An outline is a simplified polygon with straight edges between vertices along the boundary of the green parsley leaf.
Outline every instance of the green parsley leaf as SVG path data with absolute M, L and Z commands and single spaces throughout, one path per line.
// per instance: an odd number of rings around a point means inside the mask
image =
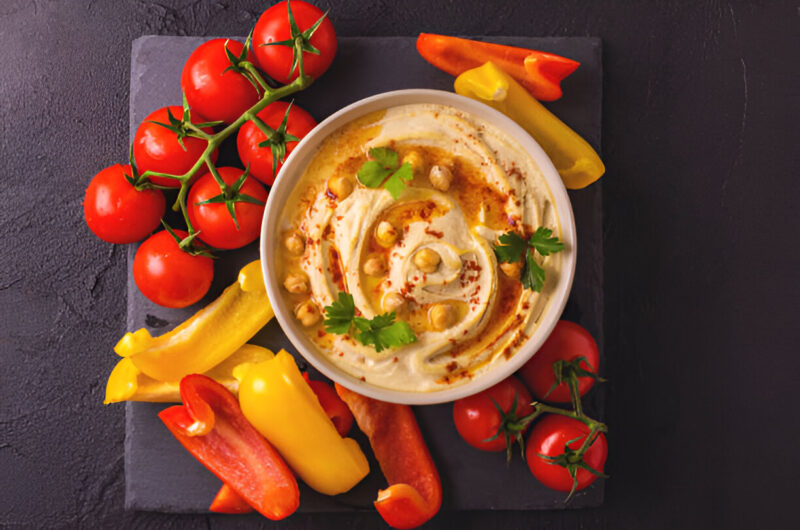
M 535 260 L 533 250 L 530 248 L 526 254 L 525 264 L 521 272 L 521 280 L 524 288 L 532 290 L 536 292 L 541 292 L 545 279 L 545 271 Z
M 325 331 L 337 334 L 347 334 L 355 317 L 355 307 L 352 295 L 341 291 L 338 296 L 338 300 L 332 304 L 323 308 L 327 317 L 324 321 Z
M 382 167 L 380 163 L 374 160 L 369 160 L 363 164 L 357 173 L 358 180 L 364 185 L 370 188 L 378 188 L 383 182 L 385 178 L 391 174 L 392 170 Z
M 395 322 L 396 314 L 392 312 L 376 316 L 371 321 L 364 318 L 359 319 L 362 321 L 356 323 L 356 327 L 361 331 L 356 335 L 356 339 L 365 345 L 372 345 L 375 349 L 377 353 L 387 348 L 393 345 L 387 343 L 382 336 L 382 332 Z
M 389 192 L 396 200 L 405 188 L 405 183 L 413 179 L 413 167 L 408 163 L 399 166 L 399 156 L 397 152 L 388 147 L 379 147 L 369 149 L 369 155 L 371 159 L 364 163 L 357 173 L 358 180 L 365 186 L 372 188 L 378 188 L 386 181 L 384 187 Z
M 380 330 L 378 334 L 380 341 L 390 346 L 399 346 L 416 342 L 417 339 L 413 331 L 408 323 L 404 321 L 395 321 L 390 325 Z
M 557 237 L 552 237 L 552 230 L 544 227 L 539 227 L 536 231 L 530 238 L 528 242 L 537 251 L 543 256 L 547 256 L 553 253 L 560 252 L 564 247 L 563 242 L 560 242 Z
M 340 292 L 338 296 L 338 300 L 323 309 L 327 317 L 324 321 L 325 329 L 329 333 L 342 334 L 350 333 L 351 325 L 356 328 L 355 338 L 364 345 L 372 345 L 378 353 L 385 349 L 415 342 L 417 339 L 413 331 L 406 322 L 396 321 L 396 316 L 394 312 L 378 315 L 371 319 L 355 316 L 355 307 L 352 294 Z
M 494 250 L 497 257 L 498 261 L 505 263 L 512 263 L 520 261 L 527 247 L 527 243 L 520 235 L 515 232 L 508 232 L 498 237 L 498 239 L 501 244 L 494 247 Z
M 397 152 L 389 148 L 383 147 L 379 147 L 377 148 L 371 148 L 369 151 L 370 158 L 379 163 L 383 167 L 389 169 L 394 169 L 398 167 L 399 161 Z
M 368 346 L 372 345 L 377 352 L 381 352 L 384 348 L 378 337 L 378 333 L 376 330 L 369 329 L 361 331 L 357 334 L 356 338 L 363 344 Z
M 391 312 L 375 316 L 371 321 L 371 325 L 373 329 L 378 329 L 390 326 L 395 321 L 396 317 L 396 312 Z
M 405 188 L 405 182 L 413 180 L 413 169 L 410 163 L 405 163 L 392 174 L 386 182 L 384 186 L 385 189 L 390 192 L 394 199 L 398 198 Z
M 545 270 L 536 262 L 534 251 L 543 256 L 548 256 L 563 250 L 564 244 L 552 235 L 552 230 L 544 227 L 539 227 L 536 231 L 527 241 L 515 232 L 508 232 L 497 238 L 500 244 L 495 246 L 494 250 L 499 262 L 509 263 L 518 262 L 525 254 L 525 261 L 522 268 L 520 278 L 524 288 L 539 292 L 543 289 L 545 278 Z
M 353 319 L 353 323 L 357 329 L 363 332 L 369 331 L 371 328 L 370 321 L 363 317 L 356 317 Z
M 390 325 L 383 326 L 386 322 L 386 317 L 395 314 L 393 313 L 376 316 L 370 323 L 370 329 L 360 332 L 356 337 L 363 345 L 372 345 L 378 353 L 385 349 L 415 342 L 417 339 L 413 331 L 407 323 L 402 321 L 393 321 Z M 376 325 L 377 319 L 382 319 L 380 325 Z

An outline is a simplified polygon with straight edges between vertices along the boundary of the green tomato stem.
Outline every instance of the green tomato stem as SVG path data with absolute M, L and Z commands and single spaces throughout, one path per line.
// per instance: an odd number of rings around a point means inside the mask
M 598 436 L 600 432 L 605 432 L 605 430 L 601 431 L 600 425 L 595 424 L 590 427 L 590 432 L 577 452 L 576 455 L 580 460 Z
M 227 196 L 229 192 L 229 188 L 222 178 L 213 162 L 209 156 L 205 160 L 207 166 L 212 176 L 216 182 L 220 189 L 223 195 Z
M 187 226 L 187 230 L 190 236 L 196 233 L 191 222 L 188 214 L 187 201 L 187 194 L 188 186 L 182 186 L 178 196 L 178 200 L 182 214 L 182 215 Z
M 579 379 L 575 373 L 570 371 L 567 382 L 573 407 L 573 409 L 578 416 L 584 416 L 582 408 L 581 398 L 579 390 Z
M 149 181 L 149 177 L 153 176 L 162 177 L 168 178 L 176 180 L 182 180 L 182 177 L 170 174 L 148 170 L 140 175 L 139 185 L 145 181 Z M 160 186 L 160 188 L 165 189 L 170 189 L 166 186 Z
M 201 138 L 210 141 L 213 137 L 213 135 L 210 135 L 194 124 L 190 122 L 186 124 L 186 128 L 190 129 L 194 133 Z
M 550 413 L 559 414 L 579 421 L 591 428 L 595 425 L 599 427 L 600 432 L 607 432 L 607 426 L 603 423 L 597 420 L 591 418 L 583 414 L 580 415 L 575 412 L 541 403 L 535 402 L 531 404 L 534 408 L 534 412 L 531 419 L 534 419 L 544 413 Z
M 240 63 L 240 67 L 244 68 L 247 72 L 251 74 L 256 81 L 261 87 L 264 90 L 265 96 L 270 94 L 274 89 L 271 87 L 269 85 L 260 74 L 253 64 L 248 61 Z
M 275 130 L 268 126 L 261 118 L 254 114 L 249 120 L 254 123 L 259 130 L 269 139 L 275 134 Z

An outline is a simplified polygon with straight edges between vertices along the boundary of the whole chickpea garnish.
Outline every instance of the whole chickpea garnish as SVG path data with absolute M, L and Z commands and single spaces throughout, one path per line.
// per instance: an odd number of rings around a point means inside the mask
M 447 166 L 439 165 L 434 165 L 429 172 L 429 179 L 433 187 L 441 191 L 447 191 L 451 184 L 453 177 L 451 170 Z
M 309 288 L 308 277 L 303 273 L 289 273 L 284 280 L 284 286 L 289 293 L 296 294 L 303 294 L 308 292 Z
M 378 277 L 383 275 L 386 271 L 386 263 L 384 257 L 380 255 L 376 255 L 367 259 L 364 263 L 363 268 L 363 272 L 369 276 Z
M 340 176 L 329 179 L 328 184 L 328 189 L 341 201 L 351 194 L 354 189 L 354 183 L 350 178 L 343 176 Z
M 284 242 L 285 247 L 290 254 L 294 255 L 299 256 L 303 254 L 305 249 L 305 241 L 303 237 L 300 233 L 295 232 L 287 236 Z
M 437 270 L 441 261 L 441 256 L 434 250 L 427 248 L 423 248 L 416 253 L 413 259 L 416 266 L 425 273 L 432 273 Z
M 390 292 L 385 294 L 382 301 L 383 309 L 388 312 L 396 311 L 400 309 L 405 305 L 406 301 L 404 297 L 400 293 L 396 292 Z
M 295 315 L 304 327 L 310 327 L 319 322 L 321 316 L 319 310 L 314 302 L 307 300 L 298 305 L 295 310 Z
M 522 265 L 518 260 L 517 262 L 504 263 L 500 263 L 499 267 L 504 273 L 507 277 L 514 279 L 519 279 L 520 277 Z
M 423 171 L 425 162 L 423 156 L 419 151 L 415 150 L 410 150 L 402 159 L 401 164 L 408 163 L 412 166 L 413 171 L 415 175 Z
M 455 308 L 451 305 L 446 303 L 436 303 L 429 310 L 428 316 L 431 327 L 437 331 L 442 331 L 451 327 L 456 321 L 457 316 Z
M 394 245 L 398 238 L 399 234 L 396 228 L 389 222 L 384 220 L 379 223 L 376 229 L 375 236 L 378 243 L 383 247 L 388 248 Z

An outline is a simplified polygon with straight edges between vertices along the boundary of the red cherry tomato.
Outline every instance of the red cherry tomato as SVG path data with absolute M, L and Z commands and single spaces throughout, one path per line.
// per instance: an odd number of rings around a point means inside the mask
M 237 139 L 238 153 L 243 164 L 250 167 L 250 174 L 265 184 L 271 186 L 274 181 L 274 177 L 281 168 L 282 164 L 279 159 L 277 167 L 273 173 L 273 162 L 272 151 L 269 146 L 259 147 L 259 144 L 267 140 L 266 136 L 252 121 L 248 121 L 240 128 Z M 286 125 L 286 133 L 301 139 L 309 133 L 318 123 L 307 111 L 293 104 Z M 278 101 L 269 105 L 257 114 L 271 129 L 277 130 L 281 124 L 289 104 L 282 101 Z M 298 142 L 290 142 L 286 144 L 286 156 L 293 151 Z
M 554 490 L 569 492 L 574 485 L 567 469 L 557 464 L 553 464 L 539 455 L 554 457 L 564 454 L 564 447 L 568 444 L 570 449 L 577 450 L 584 442 L 590 431 L 589 427 L 582 422 L 562 415 L 550 414 L 540 419 L 534 426 L 528 438 L 526 449 L 526 460 L 533 475 L 546 486 Z M 584 455 L 582 460 L 594 470 L 602 473 L 607 457 L 607 441 L 604 434 L 600 433 Z M 585 488 L 598 477 L 586 469 L 577 469 L 577 484 L 576 491 Z
M 195 230 L 199 232 L 199 238 L 210 246 L 222 249 L 240 248 L 254 241 L 260 235 L 261 223 L 265 206 L 248 202 L 234 202 L 234 209 L 239 226 L 238 230 L 225 203 L 198 204 L 221 194 L 221 190 L 211 173 L 205 173 L 193 184 L 188 195 L 187 202 L 189 218 Z M 247 177 L 239 191 L 240 194 L 247 195 L 265 203 L 267 199 L 267 193 L 263 186 L 254 179 Z M 219 167 L 218 172 L 225 183 L 232 186 L 243 173 L 243 170 L 231 167 Z
M 83 206 L 85 219 L 92 232 L 103 240 L 112 243 L 122 244 L 140 241 L 158 227 L 165 208 L 165 199 L 161 190 L 138 190 L 125 178 L 132 175 L 131 166 L 116 164 L 100 171 L 91 181 L 86 190 Z
M 555 382 L 553 363 L 559 360 L 572 361 L 583 355 L 588 360 L 589 364 L 581 360 L 579 366 L 587 371 L 596 373 L 599 367 L 599 357 L 597 344 L 589 332 L 578 324 L 560 319 L 549 337 L 542 346 L 526 364 L 520 369 L 520 375 L 536 397 L 542 400 L 559 403 L 570 403 L 569 389 L 566 383 L 560 383 L 545 399 L 545 396 Z M 579 392 L 582 397 L 594 385 L 594 379 L 590 377 L 579 377 Z
M 343 437 L 348 434 L 353 424 L 354 418 L 351 412 L 345 403 L 338 395 L 332 386 L 322 381 L 314 380 L 310 380 L 308 374 L 304 372 L 303 376 L 316 395 L 322 407 L 335 426 L 339 435 Z
M 505 413 L 510 413 L 516 395 L 516 418 L 521 418 L 532 413 L 531 396 L 523 384 L 516 377 L 512 376 L 477 394 L 460 399 L 454 403 L 453 416 L 456 427 L 459 433 L 464 440 L 475 448 L 485 451 L 495 452 L 507 449 L 506 440 L 502 430 L 499 436 L 489 442 L 485 440 L 496 435 L 500 429 L 504 429 L 503 420 L 496 406 L 495 401 Z M 509 433 L 512 442 L 517 434 L 527 429 Z
M 191 109 L 211 121 L 221 120 L 227 123 L 232 123 L 259 100 L 259 91 L 240 73 L 233 70 L 225 70 L 232 65 L 225 52 L 226 40 L 228 49 L 234 56 L 239 57 L 245 47 L 241 42 L 220 38 L 204 42 L 190 55 L 182 71 L 181 86 Z M 252 53 L 248 52 L 247 60 L 256 63 Z
M 176 133 L 153 122 L 169 124 L 167 108 L 175 119 L 181 119 L 184 110 L 179 106 L 170 106 L 159 109 L 148 115 L 140 125 L 135 134 L 133 144 L 133 153 L 139 172 L 143 173 L 148 170 L 168 174 L 181 175 L 187 172 L 200 157 L 207 146 L 207 142 L 203 139 L 192 137 L 182 138 L 185 149 L 178 142 Z M 150 180 L 155 184 L 177 188 L 181 185 L 177 180 L 164 177 L 151 177 Z M 191 118 L 192 123 L 201 123 L 209 121 L 200 115 L 193 112 Z M 217 154 L 216 150 L 211 154 L 212 162 L 216 160 Z M 214 129 L 204 127 L 205 132 L 212 134 Z
M 288 84 L 299 76 L 299 67 L 289 74 L 293 63 L 293 47 L 281 45 L 264 46 L 264 44 L 292 39 L 288 15 L 287 2 L 281 2 L 272 6 L 262 13 L 254 28 L 253 37 L 253 49 L 260 68 L 277 81 Z M 306 52 L 302 55 L 305 73 L 315 79 L 319 78 L 329 67 L 337 50 L 337 38 L 332 24 L 327 16 L 323 20 L 310 39 L 310 44 L 320 51 L 319 55 Z M 302 32 L 313 26 L 324 14 L 319 8 L 301 0 L 292 0 L 291 9 L 298 28 Z
M 190 305 L 201 299 L 209 289 L 213 275 L 213 259 L 203 256 L 193 256 L 181 250 L 173 237 L 166 231 L 161 231 L 152 235 L 141 244 L 136 252 L 133 263 L 133 274 L 135 282 L 142 294 L 156 304 L 167 307 L 178 308 Z M 185 231 L 175 230 L 176 235 L 182 239 L 188 235 Z

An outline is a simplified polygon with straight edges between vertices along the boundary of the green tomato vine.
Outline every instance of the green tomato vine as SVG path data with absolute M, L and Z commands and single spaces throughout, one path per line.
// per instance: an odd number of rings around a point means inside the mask
M 310 47 L 309 40 L 324 18 L 325 14 L 308 30 L 300 32 L 290 8 L 288 14 L 292 36 L 290 40 L 268 44 L 290 46 L 293 50 L 293 66 L 299 73 L 297 78 L 289 84 L 277 87 L 271 86 L 253 63 L 247 60 L 247 53 L 251 46 L 252 33 L 247 38 L 241 56 L 237 57 L 229 52 L 226 41 L 225 51 L 231 64 L 228 68 L 245 76 L 261 95 L 260 99 L 237 119 L 218 132 L 209 135 L 203 128 L 221 125 L 223 121 L 195 124 L 191 122 L 191 109 L 183 95 L 183 115 L 180 120 L 169 114 L 170 124 L 157 123 L 176 133 L 178 141 L 182 145 L 182 138 L 189 136 L 208 141 L 205 150 L 192 167 L 181 176 L 149 170 L 139 174 L 134 161 L 132 145 L 130 152 L 130 162 L 133 172 L 130 182 L 138 189 L 175 189 L 153 184 L 149 177 L 164 177 L 179 181 L 180 185 L 172 210 L 181 212 L 187 227 L 188 236 L 181 241 L 162 219 L 165 228 L 176 238 L 181 249 L 192 254 L 210 255 L 207 247 L 199 248 L 194 241 L 198 234 L 189 219 L 187 203 L 187 197 L 192 180 L 205 165 L 222 191 L 219 197 L 224 198 L 235 223 L 236 219 L 233 203 L 239 201 L 252 202 L 252 198 L 238 193 L 241 182 L 229 185 L 224 182 L 211 158 L 212 154 L 222 143 L 249 120 L 268 138 L 262 147 L 271 147 L 274 162 L 284 161 L 286 154 L 285 141 L 297 141 L 295 137 L 286 134 L 285 126 L 291 104 L 278 131 L 273 129 L 258 117 L 258 113 L 270 104 L 307 88 L 313 81 L 312 77 L 306 74 L 303 63 L 303 53 L 320 53 L 316 48 Z M 238 180 L 243 181 L 250 169 L 246 168 L 244 177 Z M 273 169 L 278 165 L 273 162 Z
M 573 481 L 572 488 L 565 500 L 565 504 L 569 502 L 577 490 L 578 483 L 577 470 L 583 469 L 601 478 L 609 478 L 606 474 L 589 466 L 584 460 L 584 456 L 600 434 L 609 432 L 606 424 L 585 414 L 582 407 L 578 384 L 578 376 L 590 376 L 601 382 L 606 380 L 584 370 L 576 371 L 565 370 L 563 361 L 556 361 L 553 365 L 556 382 L 550 390 L 548 394 L 559 384 L 563 382 L 567 383 L 571 397 L 572 411 L 538 402 L 532 402 L 534 412 L 518 420 L 520 425 L 528 425 L 543 414 L 556 414 L 568 417 L 583 423 L 590 429 L 579 449 L 573 449 L 568 446 L 583 437 L 568 441 L 565 445 L 563 453 L 557 456 L 549 456 L 538 453 L 538 457 L 543 459 L 554 465 L 558 465 L 565 468 Z M 575 363 L 586 358 L 581 356 Z

